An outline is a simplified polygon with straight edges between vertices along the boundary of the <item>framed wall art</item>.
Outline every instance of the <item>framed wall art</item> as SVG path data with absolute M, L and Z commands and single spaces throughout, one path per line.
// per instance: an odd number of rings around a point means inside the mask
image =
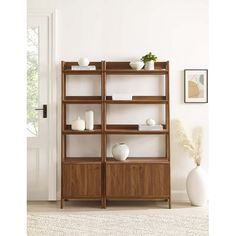
M 187 103 L 208 103 L 208 70 L 206 69 L 185 69 L 184 72 L 184 102 Z

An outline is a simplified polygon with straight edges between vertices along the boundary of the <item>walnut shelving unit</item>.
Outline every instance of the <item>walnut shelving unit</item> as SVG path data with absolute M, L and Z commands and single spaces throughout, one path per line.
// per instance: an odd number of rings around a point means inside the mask
M 150 71 L 142 70 L 137 71 L 130 68 L 129 62 L 108 62 L 104 61 L 98 62 L 91 62 L 90 65 L 95 65 L 97 70 L 85 71 L 72 71 L 70 66 L 79 64 L 76 62 L 67 62 L 61 61 L 61 91 L 62 95 L 61 106 L 61 130 L 62 128 L 61 138 L 61 208 L 63 208 L 64 200 L 75 199 L 101 200 L 101 204 L 102 208 L 106 208 L 107 200 L 122 200 L 126 199 L 143 200 L 151 200 L 160 199 L 167 200 L 169 208 L 171 208 L 170 160 L 170 132 L 169 77 L 169 62 L 155 62 L 155 70 Z M 125 124 L 107 124 L 107 106 L 110 104 L 165 104 L 165 124 L 163 124 L 164 129 L 160 131 L 138 131 L 138 125 Z M 132 101 L 117 101 L 112 100 L 111 96 L 106 96 L 106 85 L 107 75 L 165 75 L 165 96 L 134 96 Z M 125 162 L 117 161 L 110 157 L 107 157 L 107 135 L 165 135 L 165 156 L 161 157 L 129 157 Z M 96 124 L 93 131 L 77 131 L 71 130 L 71 125 L 66 124 L 66 108 L 67 104 L 100 104 L 101 108 L 101 124 Z M 81 157 L 75 158 L 67 157 L 66 148 L 67 135 L 101 135 L 101 157 Z M 80 75 L 100 75 L 101 79 L 101 96 L 66 96 L 66 85 L 67 75 L 78 75 L 78 80 Z

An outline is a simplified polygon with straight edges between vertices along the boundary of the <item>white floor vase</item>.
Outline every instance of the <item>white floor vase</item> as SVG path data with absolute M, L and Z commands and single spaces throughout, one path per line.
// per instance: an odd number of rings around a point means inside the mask
M 197 166 L 189 173 L 187 178 L 186 185 L 187 193 L 190 201 L 192 205 L 197 206 L 202 206 L 206 205 L 208 198 L 207 176 L 207 174 L 204 169 L 200 166 Z

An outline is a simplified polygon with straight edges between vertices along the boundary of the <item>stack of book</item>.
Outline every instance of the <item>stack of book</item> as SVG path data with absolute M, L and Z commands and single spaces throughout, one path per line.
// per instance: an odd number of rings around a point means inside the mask
M 96 66 L 93 65 L 89 66 L 76 66 L 78 65 L 74 66 L 72 64 L 71 69 L 72 70 L 96 70 Z
M 163 130 L 163 125 L 160 124 L 154 125 L 139 124 L 138 128 L 139 130 L 140 131 L 156 131 Z
M 112 94 L 112 100 L 132 100 L 132 94 L 120 94 L 116 93 L 118 94 Z

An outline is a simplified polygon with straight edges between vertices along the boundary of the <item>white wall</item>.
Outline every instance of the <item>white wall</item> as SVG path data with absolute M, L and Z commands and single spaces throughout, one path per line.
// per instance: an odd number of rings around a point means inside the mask
M 183 104 L 183 70 L 187 68 L 207 68 L 208 64 L 208 2 L 204 0 L 106 0 L 40 0 L 28 0 L 28 9 L 43 10 L 58 9 L 57 32 L 57 61 L 64 60 L 74 61 L 82 56 L 86 56 L 93 60 L 130 60 L 138 58 L 150 51 L 156 54 L 160 60 L 169 60 L 171 73 L 170 93 L 171 103 L 171 119 L 181 119 L 188 130 L 190 131 L 197 126 L 202 126 L 205 132 L 204 141 L 204 161 L 203 165 L 207 170 L 208 148 L 208 104 Z M 172 167 L 172 189 L 174 198 L 182 200 L 186 198 L 185 189 L 185 180 L 188 173 L 194 166 L 193 162 L 189 159 L 177 143 L 172 134 L 171 143 Z M 131 140 L 133 139 L 124 139 L 128 142 L 135 147 Z M 121 89 L 116 80 L 114 85 Z M 136 86 L 139 93 L 142 87 Z M 144 110 L 140 109 L 140 114 L 144 114 Z M 136 144 L 143 143 L 139 139 Z M 147 90 L 154 86 L 157 86 L 153 84 Z M 127 115 L 124 119 L 130 119 Z M 141 121 L 145 118 L 140 116 Z M 146 114 L 151 114 L 147 110 Z M 132 87 L 127 85 L 128 89 Z

